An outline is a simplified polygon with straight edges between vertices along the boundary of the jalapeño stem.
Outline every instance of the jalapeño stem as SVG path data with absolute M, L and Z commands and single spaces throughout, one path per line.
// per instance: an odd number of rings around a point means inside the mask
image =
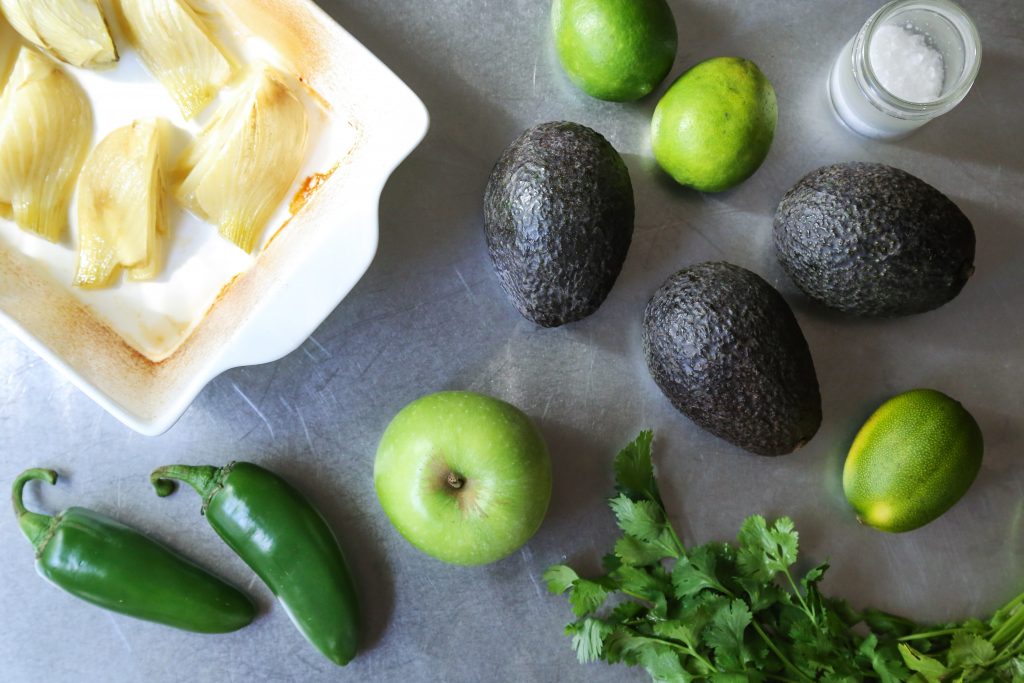
M 170 465 L 154 470 L 149 477 L 158 496 L 165 497 L 174 492 L 177 487 L 175 480 L 183 482 L 193 487 L 202 498 L 205 504 L 216 489 L 222 468 L 206 466 Z
M 23 501 L 23 491 L 26 483 L 32 480 L 44 481 L 52 485 L 57 481 L 57 472 L 48 469 L 34 468 L 25 471 L 16 478 L 12 487 L 12 501 L 17 520 L 23 534 L 33 545 L 38 550 L 43 539 L 53 522 L 53 517 L 29 511 L 25 507 Z

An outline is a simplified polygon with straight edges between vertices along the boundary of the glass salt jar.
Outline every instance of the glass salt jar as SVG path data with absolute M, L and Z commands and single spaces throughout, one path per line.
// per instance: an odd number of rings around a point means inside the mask
M 865 136 L 882 139 L 897 139 L 905 136 L 934 118 L 951 110 L 965 97 L 975 80 L 981 62 L 981 43 L 975 24 L 959 6 L 948 0 L 894 0 L 878 10 L 843 48 L 831 70 L 828 86 L 831 103 L 838 118 L 853 131 Z

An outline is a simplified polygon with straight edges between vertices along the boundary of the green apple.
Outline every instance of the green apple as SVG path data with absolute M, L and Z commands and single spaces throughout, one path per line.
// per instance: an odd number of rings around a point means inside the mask
M 398 413 L 386 429 L 377 452 L 374 470 L 375 488 L 382 507 L 395 527 L 410 543 L 431 556 L 452 564 L 475 565 L 490 563 L 511 554 L 532 537 L 543 521 L 551 495 L 551 466 L 547 448 L 540 433 L 523 412 L 506 402 L 480 394 L 453 391 L 432 394 L 414 401 Z

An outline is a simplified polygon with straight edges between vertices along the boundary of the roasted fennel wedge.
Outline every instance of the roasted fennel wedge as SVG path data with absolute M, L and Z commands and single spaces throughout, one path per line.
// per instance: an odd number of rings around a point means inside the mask
M 67 224 L 70 195 L 79 170 L 91 144 L 93 132 L 93 117 L 90 103 L 84 91 L 59 65 L 29 48 L 22 48 L 0 99 L 0 214 L 13 219 L 20 227 L 52 241 L 59 240 Z
M 161 166 L 161 125 L 159 121 L 139 121 L 113 131 L 97 145 L 87 158 L 79 179 L 77 203 L 79 250 L 74 285 L 85 288 L 98 288 L 112 285 L 122 268 L 128 269 L 128 277 L 134 280 L 152 279 L 159 274 L 162 258 L 161 235 L 166 229 Z
M 13 27 L 29 42 L 49 52 L 59 59 L 78 67 L 101 67 L 117 62 L 118 54 L 101 9 L 97 0 L 0 0 L 0 8 Z
M 125 33 L 147 67 L 169 92 L 186 119 L 193 119 L 216 97 L 221 87 L 230 80 L 233 70 L 231 63 L 203 20 L 185 0 L 116 0 L 116 7 Z
M 252 72 L 186 150 L 175 167 L 176 195 L 181 202 L 199 216 L 217 225 L 223 236 L 247 252 L 252 252 L 267 221 L 295 179 L 305 155 L 308 123 L 305 107 L 277 73 L 269 68 L 260 68 Z

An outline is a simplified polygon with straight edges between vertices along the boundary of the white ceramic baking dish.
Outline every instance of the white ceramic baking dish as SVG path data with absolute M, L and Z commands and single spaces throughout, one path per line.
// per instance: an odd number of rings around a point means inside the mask
M 346 156 L 293 216 L 267 228 L 265 244 L 251 264 L 221 290 L 210 308 L 170 356 L 158 360 L 141 353 L 94 313 L 94 309 L 60 283 L 24 250 L 0 241 L 0 319 L 12 333 L 124 424 L 143 434 L 156 435 L 170 428 L 209 381 L 229 368 L 274 361 L 294 350 L 323 322 L 369 268 L 378 246 L 378 200 L 389 175 L 424 138 L 429 124 L 425 106 L 402 81 L 310 0 L 205 0 L 243 23 L 245 30 L 269 42 L 285 65 L 332 114 L 331 120 L 347 127 Z

